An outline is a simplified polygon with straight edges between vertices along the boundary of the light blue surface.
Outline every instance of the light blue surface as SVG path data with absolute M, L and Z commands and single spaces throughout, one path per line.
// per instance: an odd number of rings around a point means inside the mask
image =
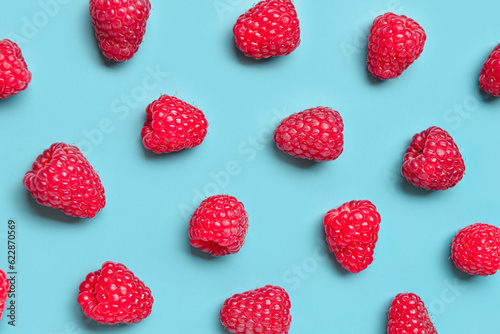
M 86 333 L 226 333 L 217 316 L 223 301 L 233 294 L 269 284 L 281 285 L 289 292 L 292 304 L 292 333 L 385 333 L 389 302 L 398 292 L 415 292 L 425 300 L 439 333 L 499 333 L 500 276 L 470 277 L 456 270 L 449 257 L 451 239 L 458 229 L 478 221 L 500 226 L 498 188 L 500 100 L 481 98 L 476 81 L 482 62 L 500 40 L 499 1 L 333 1 L 329 0 L 295 1 L 302 31 L 302 44 L 290 56 L 256 62 L 235 51 L 231 29 L 237 17 L 256 2 L 252 0 L 154 1 L 144 41 L 133 60 L 110 66 L 98 51 L 85 0 L 30 0 L 5 3 L 0 14 L 0 36 L 18 41 L 34 78 L 27 91 L 0 103 L 0 198 L 0 269 L 7 266 L 6 234 L 9 217 L 17 221 L 17 260 L 16 327 L 9 326 L 6 312 L 0 324 L 1 333 L 81 334 Z M 22 178 L 38 154 L 58 140 L 79 145 L 100 175 L 107 195 L 107 205 L 93 220 L 78 220 L 37 204 L 22 185 Z M 151 316 L 140 324 L 107 327 L 85 319 L 76 302 L 78 286 L 88 272 L 96 270 L 106 259 L 124 263 L 151 288 L 155 301 Z M 324 242 L 322 219 L 327 211 L 351 199 L 370 199 L 378 208 L 383 219 L 372 266 L 355 276 L 340 268 Z M 287 157 L 275 148 L 270 138 L 278 120 L 291 113 L 319 105 L 332 107 L 340 112 L 345 122 L 345 150 L 337 161 L 315 164 Z M 449 131 L 459 146 L 466 161 L 466 175 L 457 187 L 444 192 L 423 192 L 404 182 L 399 173 L 403 153 L 413 134 L 435 124 Z M 378 83 L 367 75 L 365 63 L 366 35 L 374 16 L 389 11 L 410 16 L 423 26 L 428 36 L 423 55 L 397 80 Z M 139 136 L 147 105 L 162 94 L 173 94 L 203 110 L 209 122 L 208 136 L 200 147 L 177 154 L 158 156 L 143 149 Z M 212 259 L 189 246 L 187 232 L 189 216 L 203 197 L 220 193 L 230 194 L 243 201 L 249 214 L 250 227 L 245 246 L 235 255 Z

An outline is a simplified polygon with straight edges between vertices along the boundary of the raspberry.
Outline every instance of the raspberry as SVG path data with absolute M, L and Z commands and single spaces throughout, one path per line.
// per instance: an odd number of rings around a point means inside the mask
M 280 124 L 275 128 L 274 141 L 279 149 L 288 154 L 298 158 L 314 160 L 315 161 L 327 161 L 337 159 L 343 151 L 344 140 L 343 135 L 344 124 L 339 112 L 327 107 L 315 107 L 291 115 L 283 119 Z
M 482 68 L 480 72 L 479 79 L 480 86 L 482 90 L 491 95 L 498 97 L 500 96 L 500 44 L 498 44 L 489 55 L 484 63 Z
M 257 59 L 288 55 L 296 49 L 300 43 L 300 31 L 299 22 L 295 8 L 291 0 L 265 0 L 258 3 L 238 18 L 233 28 L 233 33 L 237 47 L 247 56 Z
M 121 323 L 129 324 L 132 323 L 138 323 L 150 315 L 154 301 L 149 288 L 129 270 L 123 264 L 107 261 L 102 266 L 102 268 L 94 272 L 89 273 L 79 287 L 79 292 L 77 300 L 86 316 L 100 323 L 111 325 Z
M 415 333 L 424 334 L 438 334 L 430 318 L 424 303 L 419 296 L 413 293 L 399 293 L 393 300 L 390 307 L 388 319 L 388 334 L 411 334 Z
M 288 293 L 282 288 L 277 286 L 267 285 L 264 287 L 234 295 L 225 301 L 220 311 L 220 315 L 221 323 L 226 327 L 228 331 L 234 334 L 255 334 L 259 333 L 268 334 L 287 334 L 290 328 L 291 320 L 290 310 L 291 306 Z
M 367 63 L 368 69 L 372 75 L 382 80 L 395 78 L 402 74 L 422 53 L 426 39 L 426 34 L 422 27 L 415 21 L 403 15 L 398 15 L 391 13 L 387 13 L 376 17 L 371 28 L 368 40 L 368 48 Z
M 410 144 L 406 151 L 401 171 L 403 176 L 411 183 L 417 187 L 421 187 L 427 190 L 445 190 L 456 185 L 463 177 L 465 170 L 464 160 L 456 144 L 451 136 L 444 130 L 436 126 L 432 126 L 426 130 L 414 135 Z
M 471 275 L 477 275 L 486 276 L 495 274 L 500 268 L 500 229 L 491 225 L 480 223 L 475 223 L 462 229 L 457 233 L 452 242 L 451 251 L 452 259 L 457 268 Z
M 245 239 L 249 227 L 247 214 L 243 204 L 234 197 L 226 195 L 217 195 L 206 198 L 195 211 L 189 222 L 189 235 L 191 245 L 211 254 L 213 256 L 222 256 L 237 253 L 245 243 Z
M 105 199 L 104 190 L 99 177 L 90 164 L 77 147 L 63 143 L 54 143 L 40 155 L 32 165 L 32 169 L 25 174 L 23 181 L 24 186 L 30 191 L 32 195 L 40 204 L 60 210 L 66 214 L 72 216 L 84 218 L 93 218 L 105 205 Z
M 147 117 L 141 132 L 144 147 L 151 150 L 156 153 L 167 153 L 196 147 L 202 143 L 207 133 L 208 123 L 202 111 L 191 105 L 175 97 L 163 95 L 160 98 L 152 102 L 146 109 Z
M 339 208 L 328 211 L 324 218 L 324 223 L 326 235 L 326 239 L 330 249 L 335 255 L 339 263 L 347 270 L 353 273 L 358 273 L 366 268 L 372 263 L 373 259 L 374 248 L 378 238 L 378 234 L 381 217 L 374 204 L 367 200 L 358 201 L 354 200 L 343 204 Z
M 2 270 L 0 270 L 0 319 L 1 321 L 3 311 L 6 309 L 6 301 L 7 301 L 10 290 L 10 282 L 8 281 L 6 273 Z
M 17 44 L 7 39 L 5 39 L 0 41 L 0 99 L 5 99 L 26 89 L 31 80 L 32 76 L 31 72 L 28 70 L 27 65 Z
M 91 17 L 99 47 L 104 55 L 109 58 L 119 62 L 131 59 L 137 51 L 145 33 L 147 20 L 151 9 L 151 5 L 149 0 L 116 0 L 112 1 L 106 0 L 90 0 L 89 5 Z

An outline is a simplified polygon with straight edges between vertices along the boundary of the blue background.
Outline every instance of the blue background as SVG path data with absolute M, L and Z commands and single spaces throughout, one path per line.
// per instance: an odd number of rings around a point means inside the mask
M 499 331 L 500 276 L 471 277 L 457 270 L 449 258 L 451 241 L 458 229 L 479 221 L 500 226 L 498 188 L 500 100 L 481 95 L 477 85 L 478 72 L 490 51 L 500 40 L 499 1 L 417 1 L 413 0 L 295 1 L 302 32 L 302 43 L 292 55 L 264 61 L 248 59 L 235 49 L 231 31 L 236 18 L 256 2 L 252 0 L 154 1 L 144 41 L 135 57 L 126 63 L 110 65 L 97 48 L 86 0 L 31 0 L 5 3 L 0 14 L 0 37 L 18 41 L 33 77 L 28 90 L 0 103 L 0 269 L 7 266 L 6 232 L 8 218 L 17 222 L 17 326 L 8 326 L 6 313 L 0 323 L 0 332 L 65 334 L 88 333 L 226 333 L 217 316 L 223 301 L 233 294 L 269 284 L 281 285 L 289 292 L 292 304 L 292 333 L 385 333 L 390 302 L 397 293 L 411 291 L 420 295 L 428 307 L 439 333 L 490 333 Z M 78 145 L 101 176 L 108 204 L 94 219 L 76 219 L 37 204 L 21 183 L 34 158 L 53 143 L 61 141 Z M 106 260 L 124 263 L 151 288 L 155 301 L 151 316 L 141 323 L 128 326 L 102 326 L 83 317 L 76 301 L 79 283 Z M 380 210 L 382 221 L 373 264 L 359 275 L 346 273 L 327 250 L 321 219 L 328 210 L 354 199 L 370 199 Z M 286 115 L 320 105 L 338 109 L 345 122 L 345 150 L 336 162 L 312 163 L 288 157 L 275 148 L 271 138 L 278 121 Z M 446 191 L 426 192 L 409 185 L 399 174 L 402 156 L 413 135 L 435 124 L 451 132 L 466 161 L 466 176 L 456 187 Z M 422 56 L 396 80 L 380 82 L 368 76 L 365 65 L 367 32 L 375 16 L 390 11 L 410 16 L 423 26 L 428 36 Z M 203 110 L 210 124 L 204 144 L 192 150 L 158 156 L 143 148 L 139 137 L 147 105 L 162 94 L 173 94 Z M 189 246 L 187 231 L 189 216 L 204 197 L 220 193 L 231 194 L 246 204 L 250 226 L 245 245 L 238 254 L 214 259 Z

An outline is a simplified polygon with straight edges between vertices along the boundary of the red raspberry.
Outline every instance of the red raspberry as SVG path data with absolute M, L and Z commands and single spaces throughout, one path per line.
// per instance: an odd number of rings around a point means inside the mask
M 282 288 L 277 286 L 267 285 L 267 286 L 239 294 L 234 295 L 225 301 L 220 311 L 220 317 L 222 324 L 226 327 L 228 331 L 234 334 L 255 334 L 259 333 L 268 334 L 287 334 L 290 328 L 291 320 L 290 310 L 291 306 L 288 293 Z
M 456 185 L 463 177 L 465 170 L 464 161 L 454 140 L 446 131 L 436 126 L 432 126 L 426 130 L 414 135 L 411 142 L 404 155 L 402 169 L 402 174 L 409 182 L 418 187 L 421 187 L 427 190 L 445 190 Z
M 399 293 L 393 300 L 390 307 L 388 319 L 388 334 L 411 334 L 415 333 L 422 334 L 438 334 L 430 318 L 424 303 L 419 296 L 413 293 Z
M 90 0 L 89 4 L 91 17 L 99 47 L 106 57 L 119 62 L 131 59 L 137 51 L 145 33 L 147 20 L 149 16 L 151 5 L 149 0 L 116 0 L 112 1 L 106 0 Z
M 258 3 L 238 18 L 233 28 L 236 45 L 246 56 L 257 59 L 288 55 L 296 49 L 300 43 L 300 31 L 299 22 L 295 8 L 291 0 L 265 0 Z
M 486 276 L 495 274 L 500 268 L 500 229 L 491 225 L 480 223 L 475 223 L 462 229 L 457 233 L 452 242 L 451 251 L 452 258 L 457 268 L 471 275 L 477 275 Z
M 40 204 L 60 210 L 66 214 L 72 216 L 84 218 L 93 218 L 105 205 L 105 197 L 100 178 L 93 168 L 77 147 L 63 143 L 54 143 L 40 155 L 32 165 L 32 169 L 25 174 L 23 181 L 25 187 L 30 191 L 32 195 Z
M 202 111 L 191 105 L 175 97 L 163 95 L 161 97 L 150 104 L 146 109 L 147 117 L 141 132 L 144 147 L 151 150 L 156 153 L 168 153 L 185 149 L 194 148 L 202 143 L 207 133 L 208 123 Z
M 344 124 L 339 112 L 327 107 L 318 107 L 308 109 L 298 113 L 295 113 L 283 119 L 280 124 L 275 128 L 274 141 L 279 149 L 286 153 L 298 158 L 314 160 L 315 161 L 327 161 L 337 159 L 343 151 L 344 140 L 343 135 Z
M 328 211 L 324 218 L 324 223 L 326 235 L 326 239 L 330 249 L 335 255 L 339 263 L 347 270 L 353 273 L 358 273 L 368 267 L 373 261 L 374 248 L 378 238 L 378 234 L 381 217 L 374 204 L 367 200 L 358 201 L 354 200 L 343 204 L 339 208 Z
M 234 197 L 226 195 L 217 195 L 206 198 L 195 211 L 189 222 L 189 235 L 191 245 L 211 254 L 213 256 L 222 256 L 237 253 L 244 244 L 249 227 L 247 214 L 243 204 Z
M 382 80 L 395 78 L 402 74 L 422 53 L 426 39 L 426 34 L 422 27 L 415 21 L 403 15 L 398 15 L 391 13 L 387 13 L 376 17 L 370 30 L 368 42 L 368 48 L 367 63 L 368 69 L 372 75 Z
M 10 290 L 10 282 L 8 281 L 6 273 L 2 270 L 0 270 L 0 319 L 1 321 L 3 311 L 6 309 L 6 301 L 7 301 Z
M 482 68 L 480 72 L 479 81 L 481 89 L 487 93 L 494 96 L 499 97 L 500 95 L 500 44 L 498 44 L 489 55 L 484 63 Z
M 150 315 L 154 301 L 149 288 L 129 270 L 123 264 L 107 261 L 102 266 L 102 268 L 87 275 L 85 280 L 79 286 L 78 302 L 82 307 L 84 314 L 88 317 L 95 320 L 100 323 L 111 325 L 121 323 L 129 324 L 132 323 L 138 323 Z
M 31 72 L 28 70 L 27 65 L 17 44 L 7 39 L 5 39 L 0 41 L 0 99 L 5 99 L 26 89 L 31 80 L 32 76 Z

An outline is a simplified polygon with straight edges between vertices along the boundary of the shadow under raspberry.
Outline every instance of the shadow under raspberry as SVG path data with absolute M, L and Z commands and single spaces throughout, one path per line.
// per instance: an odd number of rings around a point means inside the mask
M 231 32 L 228 39 L 230 44 L 230 49 L 232 49 L 235 56 L 235 57 L 239 63 L 243 65 L 254 66 L 262 66 L 266 65 L 266 66 L 272 63 L 277 59 L 274 58 L 282 58 L 280 57 L 274 57 L 258 59 L 255 59 L 251 57 L 246 56 L 241 50 L 239 50 L 234 39 L 234 36 L 231 29 Z
M 367 66 L 365 62 L 364 67 L 365 65 L 365 70 L 366 76 L 368 80 L 368 82 L 372 85 L 376 86 L 381 85 L 385 81 L 387 80 L 382 80 L 372 75 L 370 71 L 369 71 Z
M 477 92 L 481 99 L 481 101 L 487 104 L 490 104 L 499 103 L 500 97 L 496 97 L 489 94 L 482 90 L 478 83 L 476 90 L 477 88 Z
M 21 103 L 23 98 L 23 95 L 28 94 L 29 94 L 30 89 L 29 84 L 28 86 L 25 90 L 20 92 L 17 94 L 4 99 L 0 99 L 0 106 L 3 107 L 8 107 L 13 106 L 17 103 Z M 3 109 L 1 112 L 5 112 Z M 17 109 L 16 112 L 20 112 Z
M 163 160 L 179 158 L 194 153 L 190 153 L 190 151 L 194 151 L 198 148 L 196 147 L 189 149 L 183 149 L 179 151 L 177 151 L 166 153 L 154 153 L 152 150 L 146 149 L 142 143 L 142 139 L 140 137 L 139 140 L 139 144 L 141 147 L 143 151 L 144 155 L 145 158 L 149 160 Z
M 141 325 L 141 323 L 135 324 L 117 324 L 111 325 L 98 323 L 98 322 L 94 320 L 89 318 L 84 314 L 81 309 L 77 317 L 78 317 L 77 321 L 75 322 L 76 326 L 80 326 L 87 330 L 94 332 L 110 332 L 123 333 L 128 332 L 135 333 Z M 145 319 L 142 321 L 146 321 L 149 319 Z M 75 331 L 76 334 L 80 331 Z
M 25 200 L 29 205 L 29 210 L 36 215 L 47 219 L 64 223 L 74 224 L 87 219 L 82 218 L 70 216 L 57 209 L 52 208 L 39 204 L 29 191 L 25 190 Z
M 319 165 L 326 163 L 332 163 L 330 162 L 317 162 L 312 160 L 297 158 L 285 153 L 277 147 L 275 143 L 271 139 L 270 144 L 275 154 L 278 159 L 286 163 L 294 166 L 300 168 L 307 169 L 315 167 L 319 168 Z
M 189 241 L 189 237 L 186 232 L 186 235 L 185 237 L 187 241 L 186 244 L 188 248 L 189 246 L 189 251 L 191 255 L 201 259 L 203 260 L 212 261 L 217 260 L 218 257 L 215 257 L 208 253 L 202 251 L 198 248 L 192 246 Z M 235 254 L 230 254 L 232 255 L 226 255 L 226 256 L 230 256 Z M 225 256 L 224 256 L 220 258 L 224 258 Z
M 422 188 L 414 186 L 414 185 L 404 179 L 399 184 L 401 190 L 405 193 L 414 196 L 431 196 L 435 191 L 430 190 L 426 190 Z

